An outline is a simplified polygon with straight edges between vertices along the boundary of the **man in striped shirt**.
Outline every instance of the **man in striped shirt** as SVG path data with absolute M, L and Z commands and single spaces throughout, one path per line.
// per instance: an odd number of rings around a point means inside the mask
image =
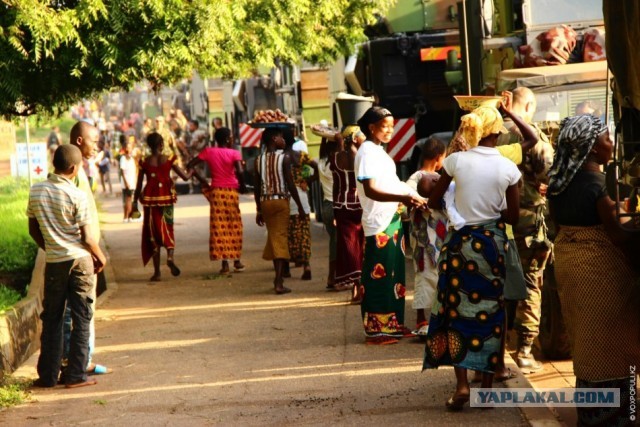
M 42 387 L 52 387 L 57 384 L 62 360 L 63 336 L 63 319 L 66 304 L 70 307 L 73 323 L 69 361 L 65 378 L 67 389 L 96 384 L 95 380 L 87 377 L 86 372 L 89 344 L 89 325 L 93 315 L 92 303 L 95 295 L 95 281 L 91 278 L 105 267 L 106 259 L 91 231 L 91 220 L 86 195 L 72 182 L 82 168 L 82 153 L 75 145 L 61 145 L 54 153 L 53 163 L 55 170 L 46 180 L 32 186 L 27 211 L 29 222 L 29 233 L 34 240 L 46 253 L 45 282 L 42 318 L 41 350 L 37 368 L 39 377 L 35 384 Z

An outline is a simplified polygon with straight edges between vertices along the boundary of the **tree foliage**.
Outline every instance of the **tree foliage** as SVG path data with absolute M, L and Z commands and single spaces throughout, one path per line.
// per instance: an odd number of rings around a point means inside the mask
M 383 12 L 394 0 L 0 0 L 0 115 L 27 115 L 39 112 L 50 113 L 81 98 L 109 89 L 128 89 L 135 83 L 146 79 L 156 88 L 189 76 L 194 69 L 205 76 L 241 77 L 260 66 L 272 66 L 277 59 L 285 63 L 297 63 L 303 60 L 320 64 L 328 63 L 339 56 L 351 53 L 356 43 L 364 39 L 363 28 L 375 19 L 375 13 Z

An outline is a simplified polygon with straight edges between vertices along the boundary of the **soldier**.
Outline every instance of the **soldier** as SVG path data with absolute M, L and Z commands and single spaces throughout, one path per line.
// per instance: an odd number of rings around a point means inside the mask
M 538 134 L 538 141 L 535 146 L 526 152 L 522 163 L 519 167 L 522 173 L 520 185 L 520 221 L 514 228 L 516 245 L 520 256 L 527 289 L 527 298 L 519 302 L 516 312 L 515 327 L 518 338 L 516 362 L 525 374 L 540 370 L 542 366 L 534 357 L 531 352 L 532 345 L 539 332 L 541 308 L 541 293 L 544 269 L 551 253 L 552 245 L 547 237 L 547 228 L 545 223 L 547 174 L 553 163 L 553 148 L 546 136 L 537 126 L 533 125 Z M 523 118 L 525 122 L 530 123 L 536 110 L 536 99 L 532 91 L 524 86 L 513 90 L 513 100 L 512 111 Z M 503 124 L 509 131 L 509 143 L 522 141 L 522 136 L 512 120 L 506 119 Z

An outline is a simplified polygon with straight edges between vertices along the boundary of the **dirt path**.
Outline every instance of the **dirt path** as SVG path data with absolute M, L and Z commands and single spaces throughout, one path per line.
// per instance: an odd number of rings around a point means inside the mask
M 245 232 L 245 272 L 221 279 L 214 276 L 220 264 L 208 261 L 208 206 L 201 195 L 181 196 L 176 209 L 176 261 L 182 270 L 180 278 L 171 277 L 165 266 L 162 283 L 149 284 L 152 267 L 142 268 L 139 252 L 139 224 L 122 224 L 119 197 L 100 198 L 103 210 L 102 228 L 119 288 L 97 310 L 97 351 L 95 360 L 115 370 L 112 374 L 98 377 L 99 385 L 70 391 L 60 388 L 33 391 L 33 402 L 0 413 L 0 424 L 11 426 L 32 425 L 235 425 L 278 425 L 289 424 L 320 425 L 439 425 L 510 426 L 526 424 L 517 408 L 483 411 L 467 408 L 462 414 L 445 413 L 444 402 L 453 389 L 453 370 L 443 369 L 421 373 L 422 345 L 409 341 L 386 347 L 365 347 L 359 307 L 347 305 L 347 293 L 326 293 L 327 238 L 321 226 L 313 225 L 313 282 L 299 281 L 300 269 L 292 269 L 294 278 L 287 281 L 294 293 L 283 296 L 273 295 L 271 265 L 260 259 L 266 232 L 254 224 L 254 207 L 251 197 L 241 197 Z M 34 356 L 17 373 L 35 378 Z M 415 317 L 407 297 L 408 324 L 412 327 Z

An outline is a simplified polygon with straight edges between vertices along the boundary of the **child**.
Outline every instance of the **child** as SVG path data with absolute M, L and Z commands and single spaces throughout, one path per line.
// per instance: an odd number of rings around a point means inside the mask
M 137 167 L 135 159 L 132 154 L 133 146 L 133 141 L 128 141 L 123 148 L 123 153 L 120 159 L 120 173 L 122 188 L 122 194 L 124 213 L 123 222 L 139 221 L 139 219 L 134 220 L 132 219 L 133 207 L 133 202 L 132 202 L 135 186 L 137 182 Z
M 113 193 L 111 180 L 110 173 L 110 169 L 112 157 L 109 144 L 103 140 L 98 142 L 99 153 L 96 159 L 102 187 L 103 189 L 103 193 L 106 193 L 106 184 L 108 184 L 109 190 L 109 194 Z
M 60 145 L 54 153 L 53 163 L 55 170 L 45 181 L 33 185 L 30 192 L 27 214 L 29 218 L 29 233 L 38 246 L 46 252 L 45 283 L 42 318 L 41 350 L 37 367 L 39 378 L 34 384 L 41 387 L 53 387 L 57 384 L 62 360 L 63 338 L 63 317 L 66 305 L 70 307 L 73 324 L 68 362 L 65 374 L 66 388 L 73 388 L 97 384 L 93 378 L 88 378 L 85 371 L 88 363 L 90 324 L 93 313 L 91 304 L 96 292 L 92 276 L 101 271 L 107 261 L 90 230 L 90 217 L 86 195 L 72 183 L 82 166 L 82 153 L 74 144 Z
M 448 217 L 441 211 L 413 210 L 411 214 L 411 246 L 413 250 L 413 257 L 415 273 L 415 292 L 412 307 L 417 310 L 417 327 L 414 333 L 421 339 L 426 337 L 428 329 L 428 320 L 431 308 L 436 292 L 438 277 L 437 262 L 442 244 L 448 228 Z M 435 138 L 429 138 L 422 147 L 421 162 L 421 169 L 416 172 L 407 180 L 407 184 L 418 192 L 420 196 L 428 199 L 432 189 L 440 176 L 437 172 L 442 166 L 445 156 L 446 145 L 440 140 Z
M 144 266 L 153 257 L 154 274 L 149 280 L 153 282 L 161 281 L 160 264 L 160 248 L 165 246 L 167 253 L 167 265 L 170 269 L 173 276 L 180 276 L 180 270 L 174 263 L 174 252 L 175 244 L 173 224 L 174 205 L 177 199 L 174 182 L 169 174 L 172 170 L 184 180 L 188 181 L 191 177 L 191 173 L 185 173 L 181 168 L 174 164 L 177 160 L 175 156 L 168 157 L 163 154 L 164 142 L 162 137 L 159 133 L 153 132 L 147 136 L 147 143 L 152 153 L 140 165 L 140 171 L 134 196 L 134 206 L 139 200 L 144 206 L 142 240 L 142 254 Z M 143 191 L 142 186 L 145 175 L 146 177 L 146 184 Z

